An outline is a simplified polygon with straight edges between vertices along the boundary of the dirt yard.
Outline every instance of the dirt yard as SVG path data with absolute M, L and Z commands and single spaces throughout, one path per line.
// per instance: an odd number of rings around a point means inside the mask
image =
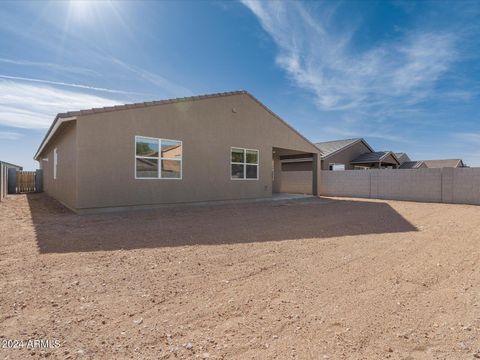
M 233 359 L 480 359 L 480 207 L 473 206 L 347 199 L 310 199 L 285 202 L 263 202 L 228 205 L 165 208 L 160 210 L 117 214 L 76 216 L 44 195 L 12 196 L 0 205 L 0 359 L 52 358 L 67 359 L 157 359 L 190 358 Z M 31 348 L 13 349 L 6 340 L 59 340 L 59 346 L 48 349 Z

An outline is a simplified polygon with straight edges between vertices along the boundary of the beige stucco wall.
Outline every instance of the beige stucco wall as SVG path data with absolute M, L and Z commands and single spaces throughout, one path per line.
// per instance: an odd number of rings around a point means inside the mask
M 311 170 L 309 171 L 281 171 L 280 192 L 287 193 L 312 194 L 312 180 L 313 175 Z
M 321 195 L 330 196 L 362 197 L 369 198 L 405 200 L 428 202 L 437 202 L 471 204 L 480 204 L 480 168 L 455 168 L 433 169 L 392 169 L 356 171 L 328 171 L 322 172 L 322 176 L 320 192 Z
M 43 168 L 43 181 L 44 191 L 51 196 L 55 198 L 67 206 L 74 209 L 77 205 L 77 127 L 75 121 L 70 121 L 62 126 L 42 153 L 39 161 L 41 170 Z M 57 147 L 57 178 L 53 179 L 54 151 Z M 49 159 L 45 162 L 43 159 Z
M 245 94 L 212 98 L 81 116 L 77 118 L 78 166 L 78 177 L 77 188 L 78 194 L 77 209 L 104 207 L 126 206 L 267 197 L 272 195 L 272 147 L 278 147 L 311 153 L 319 150 Z M 135 146 L 134 135 L 183 141 L 183 180 L 147 179 L 134 179 Z M 230 147 L 250 148 L 259 150 L 259 180 L 230 180 Z
M 350 165 L 350 161 L 365 153 L 371 153 L 370 149 L 362 142 L 359 142 L 345 149 L 322 160 L 322 170 L 329 170 L 329 164 L 333 163 L 340 164 L 345 164 L 345 170 L 352 170 L 354 167 Z

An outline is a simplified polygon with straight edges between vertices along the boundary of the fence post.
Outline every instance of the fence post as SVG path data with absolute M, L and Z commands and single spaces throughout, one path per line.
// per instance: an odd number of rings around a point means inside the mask
M 370 179 L 370 198 L 379 198 L 379 175 L 381 174 L 378 172 L 383 170 L 370 169 L 372 170 L 368 170 Z
M 320 171 L 321 167 L 320 158 L 318 154 L 313 154 L 312 159 L 312 195 L 317 196 L 321 195 L 320 194 L 320 187 L 321 175 Z
M 43 171 L 42 169 L 38 169 L 36 170 L 35 181 L 35 191 L 38 192 L 43 192 Z
M 442 202 L 445 203 L 453 203 L 453 198 L 454 176 L 454 168 L 442 168 L 441 171 L 442 182 L 441 180 L 442 187 Z
M 8 194 L 16 194 L 17 191 L 16 186 L 16 175 L 17 169 L 15 168 L 8 168 L 8 176 L 7 174 L 8 182 Z

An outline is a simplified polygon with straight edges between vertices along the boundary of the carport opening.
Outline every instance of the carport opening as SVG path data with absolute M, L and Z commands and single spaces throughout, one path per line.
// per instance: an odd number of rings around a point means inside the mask
M 317 195 L 316 182 L 316 154 L 303 152 L 295 150 L 282 148 L 272 148 L 272 189 L 273 195 L 286 193 L 291 194 Z

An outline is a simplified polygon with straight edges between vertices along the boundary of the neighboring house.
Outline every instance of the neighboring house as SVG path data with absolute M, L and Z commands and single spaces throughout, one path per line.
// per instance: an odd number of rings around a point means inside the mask
M 8 192 L 8 169 L 15 169 L 19 171 L 23 170 L 23 167 L 17 165 L 2 161 L 0 161 L 0 201 L 1 201 L 7 196 Z
M 372 148 L 364 139 L 358 138 L 354 139 L 349 139 L 323 142 L 315 143 L 321 154 L 321 170 L 349 170 L 354 169 L 354 165 L 350 165 L 350 161 L 362 154 L 374 152 Z M 312 158 L 308 158 L 299 156 L 283 156 L 281 158 L 283 171 L 311 171 L 312 167 Z
M 461 159 L 440 159 L 438 160 L 422 160 L 422 161 L 426 166 L 428 168 L 445 168 L 447 167 L 456 168 L 467 167 Z
M 461 159 L 442 159 L 438 160 L 430 160 L 408 161 L 401 164 L 400 169 L 407 169 L 430 168 L 454 168 L 467 167 Z
M 57 115 L 34 157 L 39 162 L 44 174 L 44 190 L 69 208 L 80 213 L 95 212 L 104 209 L 136 207 L 146 208 L 163 204 L 185 203 L 216 200 L 267 198 L 279 191 L 282 176 L 280 156 L 296 156 L 313 159 L 310 165 L 311 176 L 309 192 L 318 194 L 320 155 L 319 149 L 246 91 L 233 92 L 126 105 L 63 113 Z
M 405 163 L 406 162 L 411 162 L 411 160 L 407 154 L 402 152 L 398 153 L 395 153 L 395 155 L 400 163 L 401 164 Z
M 386 168 L 391 169 L 395 169 L 399 167 L 400 163 L 395 154 L 391 151 L 383 151 L 379 152 L 365 153 L 350 161 L 350 165 L 355 167 L 353 169 L 381 169 Z
M 322 170 L 348 170 L 355 169 L 355 165 L 351 163 L 351 161 L 361 155 L 366 154 L 373 153 L 374 151 L 370 145 L 362 138 L 355 139 L 351 139 L 321 142 L 314 144 L 320 149 L 322 156 L 321 158 L 322 162 Z
M 405 161 L 407 162 L 403 162 L 400 166 L 399 169 L 414 169 L 423 168 L 427 168 L 426 164 L 422 161 Z
M 401 164 L 394 153 L 390 151 L 379 152 L 375 152 L 371 146 L 362 138 L 349 139 L 321 142 L 315 144 L 319 149 L 321 153 L 321 170 L 351 170 L 377 168 L 396 168 Z M 297 156 L 286 156 L 282 158 L 282 171 L 312 171 L 311 159 Z

